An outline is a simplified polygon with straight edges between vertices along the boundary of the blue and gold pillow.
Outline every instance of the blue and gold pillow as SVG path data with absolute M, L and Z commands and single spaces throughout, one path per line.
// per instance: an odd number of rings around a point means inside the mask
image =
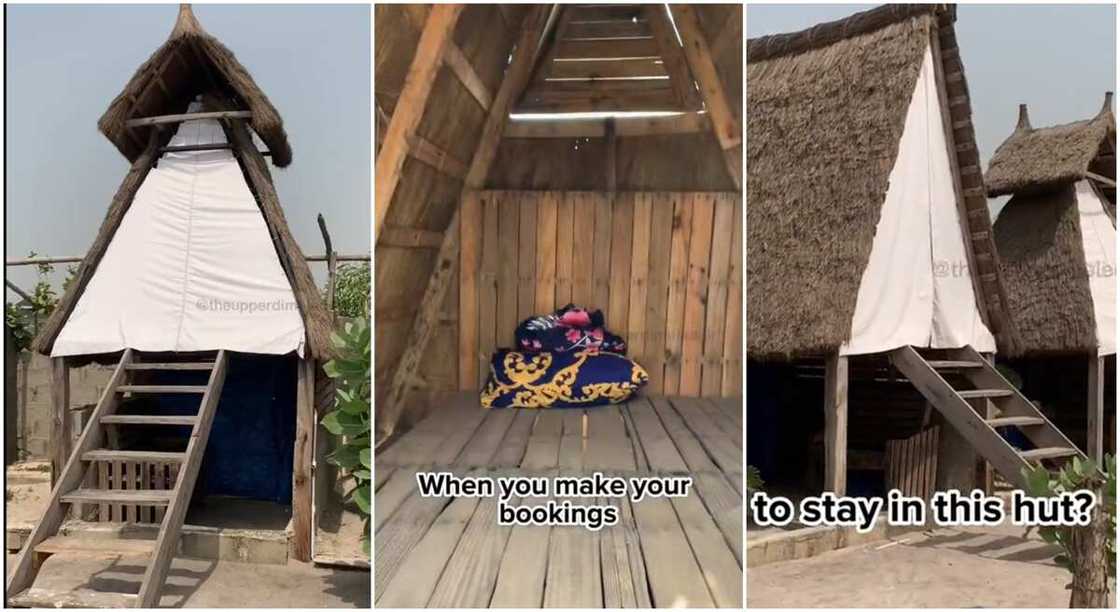
M 491 358 L 491 375 L 481 394 L 482 406 L 495 408 L 516 407 L 525 408 L 586 407 L 627 401 L 648 379 L 648 374 L 641 366 L 624 356 L 612 353 L 590 351 L 555 353 L 524 353 L 500 349 Z

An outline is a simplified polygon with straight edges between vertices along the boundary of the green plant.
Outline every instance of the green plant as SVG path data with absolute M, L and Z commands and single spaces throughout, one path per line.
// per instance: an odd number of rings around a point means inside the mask
M 5 322 L 12 331 L 13 340 L 18 351 L 29 349 L 32 341 L 38 332 L 39 326 L 51 314 L 58 302 L 58 297 L 49 278 L 54 269 L 52 264 L 37 264 L 38 279 L 33 289 L 28 295 L 29 299 L 25 298 L 16 303 L 5 303 Z M 62 286 L 64 291 L 75 280 L 78 266 L 68 266 L 67 273 Z M 30 252 L 28 257 L 37 257 L 36 252 Z
M 356 481 L 350 499 L 365 516 L 363 547 L 368 554 L 370 537 L 371 479 L 372 467 L 371 432 L 371 332 L 368 318 L 345 322 L 341 330 L 332 333 L 332 341 L 336 350 L 336 357 L 324 364 L 324 372 L 336 382 L 334 409 L 323 417 L 322 424 L 331 433 L 339 437 L 339 443 L 328 459 Z
M 747 464 L 746 469 L 746 485 L 748 490 L 763 490 L 765 484 L 761 476 L 761 472 L 755 467 Z
M 370 267 L 368 263 L 360 264 L 345 264 L 339 267 L 336 273 L 334 297 L 334 308 L 335 314 L 341 317 L 352 318 L 368 317 L 370 310 Z
M 1107 605 L 1108 586 L 1107 577 L 1116 575 L 1116 458 L 1106 454 L 1100 470 L 1092 459 L 1084 461 L 1076 457 L 1055 473 L 1041 466 L 1030 470 L 1024 469 L 1029 494 L 1036 497 L 1044 497 L 1082 490 L 1095 491 L 1097 503 L 1093 510 L 1093 517 L 1088 525 L 1078 526 L 1037 527 L 1040 536 L 1048 543 L 1060 546 L 1063 551 L 1054 557 L 1054 561 L 1071 572 L 1073 579 L 1069 587 L 1072 591 L 1070 607 L 1100 607 L 1102 602 Z

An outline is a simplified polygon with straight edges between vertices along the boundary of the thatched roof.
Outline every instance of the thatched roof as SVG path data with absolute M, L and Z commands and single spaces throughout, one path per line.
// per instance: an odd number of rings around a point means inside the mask
M 1016 346 L 1000 346 L 1012 356 L 1028 354 L 1087 353 L 1097 349 L 1096 326 L 1088 273 L 1082 239 L 1074 183 L 1068 183 L 1056 190 L 1018 195 L 1011 199 L 1000 213 L 994 225 L 994 234 L 1001 262 L 1002 274 L 1008 298 L 1009 313 L 1019 336 Z
M 764 37 L 747 41 L 747 211 L 747 343 L 751 357 L 786 357 L 834 350 L 849 339 L 859 285 L 867 263 L 909 105 L 937 16 L 949 10 L 939 5 L 887 6 L 795 33 Z
M 215 38 L 204 31 L 187 4 L 180 7 L 177 21 L 167 41 L 142 64 L 120 94 L 114 99 L 98 122 L 99 129 L 129 161 L 135 161 L 142 152 L 147 141 L 146 128 L 129 129 L 126 125 L 127 120 L 151 116 L 183 113 L 196 95 L 218 92 L 237 102 L 238 108 L 252 112 L 251 126 L 271 151 L 272 163 L 283 168 L 291 163 L 292 153 L 279 113 L 231 51 Z
M 993 197 L 1007 194 L 1043 192 L 1081 179 L 1098 153 L 1103 142 L 1111 135 L 1115 138 L 1115 120 L 1111 108 L 1112 93 L 1109 92 L 1100 112 L 1093 118 L 1066 124 L 1036 129 L 1031 126 L 1026 105 L 1020 105 L 1019 120 L 1015 130 L 997 149 L 989 165 L 986 181 L 989 195 Z
M 275 252 L 289 281 L 305 327 L 308 356 L 320 360 L 330 358 L 334 352 L 330 339 L 332 318 L 315 283 L 305 258 L 289 229 L 265 159 L 258 150 L 246 126 L 238 122 L 229 126 L 227 133 L 248 184 L 257 201 L 275 247 Z M 40 330 L 32 345 L 34 350 L 46 355 L 51 353 L 55 341 L 92 277 L 137 193 L 159 155 L 158 148 L 166 139 L 153 132 L 147 144 L 137 156 L 111 203 L 109 209 L 94 241 L 79 267 L 77 274 Z M 208 97 L 204 99 L 204 110 L 231 110 L 227 102 Z

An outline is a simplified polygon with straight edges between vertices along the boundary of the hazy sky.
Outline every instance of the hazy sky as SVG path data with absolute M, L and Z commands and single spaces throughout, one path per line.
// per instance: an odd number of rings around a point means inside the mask
M 165 41 L 177 17 L 177 4 L 151 6 L 36 6 L 8 5 L 6 34 L 7 102 L 6 256 L 23 257 L 33 250 L 42 255 L 84 255 L 98 229 L 112 197 L 128 169 L 128 162 L 96 128 L 97 120 L 139 66 Z M 204 28 L 232 50 L 282 115 L 293 152 L 293 163 L 286 169 L 271 168 L 288 223 L 305 254 L 322 254 L 324 249 L 316 221 L 319 211 L 325 215 L 336 252 L 369 253 L 371 148 L 370 143 L 370 23 L 368 6 L 228 5 L 194 5 L 195 14 Z M 9 268 L 9 278 L 26 290 L 32 287 L 36 274 L 28 268 Z M 310 264 L 319 279 L 324 277 L 323 264 Z
M 996 148 L 1011 132 L 1017 120 L 1018 104 L 1028 103 L 1032 125 L 1038 127 L 1088 118 L 1096 114 L 1102 106 L 1105 91 L 1115 91 L 1116 54 L 1115 5 L 958 5 L 956 32 L 970 92 L 976 136 L 984 168 Z M 826 21 L 842 18 L 874 5 L 749 5 L 746 12 L 746 30 L 748 38 L 774 33 L 795 31 Z

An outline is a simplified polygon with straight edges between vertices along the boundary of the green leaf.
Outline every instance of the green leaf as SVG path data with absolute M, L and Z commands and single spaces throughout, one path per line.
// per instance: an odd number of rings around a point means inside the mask
M 369 514 L 370 512 L 370 485 L 367 483 L 355 489 L 352 495 L 352 499 L 364 513 Z
M 372 454 L 370 448 L 366 447 L 360 451 L 360 460 L 363 465 L 368 468 L 372 469 Z

